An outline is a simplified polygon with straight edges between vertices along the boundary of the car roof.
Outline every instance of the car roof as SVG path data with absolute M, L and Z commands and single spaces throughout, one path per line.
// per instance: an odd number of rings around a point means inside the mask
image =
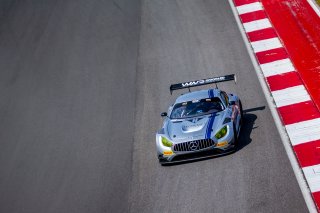
M 198 100 L 207 98 L 211 98 L 219 96 L 220 90 L 218 89 L 210 89 L 206 90 L 203 90 L 195 91 L 184 94 L 183 94 L 176 99 L 175 104 L 194 100 Z

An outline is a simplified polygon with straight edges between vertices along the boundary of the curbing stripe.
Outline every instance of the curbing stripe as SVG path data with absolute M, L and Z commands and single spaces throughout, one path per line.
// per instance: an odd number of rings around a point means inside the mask
M 288 125 L 285 126 L 286 129 L 290 139 L 293 146 L 300 144 L 318 140 L 320 139 L 320 118 L 315 118 L 317 119 L 314 119 Z
M 320 140 L 316 140 L 318 141 L 314 141 L 306 143 L 299 145 L 294 146 L 294 149 L 296 153 L 301 166 L 304 167 L 320 164 Z
M 274 75 L 266 78 L 270 89 L 272 91 L 281 90 L 290 87 L 301 85 L 301 80 L 297 72 L 293 71 L 292 72 L 284 73 L 280 75 Z
M 247 33 L 247 35 L 250 41 L 252 42 L 268 39 L 277 37 L 277 35 L 274 29 L 272 28 L 267 28 L 265 29 L 259 30 Z
M 267 18 L 267 17 L 264 11 L 262 10 L 258 10 L 260 11 L 250 12 L 252 13 L 247 13 L 240 15 L 240 17 L 243 23 L 249 22 L 261 19 L 263 19 Z
M 315 192 L 320 191 L 320 164 L 311 166 L 308 167 L 304 167 L 303 170 L 305 176 L 308 183 L 310 187 L 311 192 Z
M 302 84 L 297 86 L 291 87 L 281 90 L 273 91 L 272 94 L 278 108 L 281 107 L 295 104 L 311 100 L 309 95 Z
M 263 9 L 261 3 L 259 2 L 253 2 L 255 3 L 245 4 L 237 7 L 238 13 L 241 15 L 247 13 L 254 12 L 260 10 L 262 10 Z
M 239 6 L 252 3 L 257 2 L 259 2 L 259 0 L 234 0 L 235 6 Z
M 243 24 L 244 28 L 247 33 L 255 31 L 264 29 L 272 27 L 271 23 L 270 23 L 269 19 L 265 18 L 266 19 L 262 19 L 254 21 L 248 22 Z
M 251 43 L 252 48 L 255 53 L 261 52 L 273 49 L 282 47 L 282 45 L 279 39 L 277 38 L 272 38 L 264 40 L 263 40 L 252 42 Z
M 290 59 L 287 58 L 287 59 L 278 60 L 273 62 L 262 64 L 260 65 L 262 70 L 265 77 L 269 77 L 272 76 L 286 73 L 290 72 L 295 71 L 295 69 L 292 64 Z
M 285 49 L 286 48 L 280 47 L 282 48 L 278 48 L 269 50 L 256 53 L 256 56 L 260 64 L 270 63 L 271 62 L 288 58 L 288 55 Z
M 309 120 L 315 119 L 320 117 L 320 113 L 318 111 L 315 107 L 313 102 L 310 100 L 311 101 L 307 101 L 278 108 L 278 110 L 282 118 L 284 124 L 287 125 Z

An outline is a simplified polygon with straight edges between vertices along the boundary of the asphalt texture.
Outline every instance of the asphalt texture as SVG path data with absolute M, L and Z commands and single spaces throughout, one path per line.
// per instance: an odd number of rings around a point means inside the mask
M 0 4 L 0 201 L 0 212 L 221 212 L 308 212 L 291 167 L 229 5 L 227 1 L 215 0 L 196 1 L 192 0 L 125 0 L 109 1 L 95 0 L 25 1 L 3 0 Z M 238 78 L 236 85 L 231 82 L 220 84 L 220 88 L 228 92 L 235 92 L 241 97 L 245 112 L 244 125 L 240 138 L 240 149 L 236 153 L 222 157 L 170 166 L 162 166 L 157 162 L 155 147 L 155 133 L 162 123 L 160 115 L 182 91 L 175 92 L 171 97 L 169 90 L 169 84 L 232 73 L 236 73 Z

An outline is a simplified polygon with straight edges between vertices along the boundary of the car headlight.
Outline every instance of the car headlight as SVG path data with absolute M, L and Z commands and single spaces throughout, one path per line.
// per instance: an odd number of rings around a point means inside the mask
M 170 147 L 174 144 L 166 138 L 165 137 L 161 137 L 162 144 L 167 147 Z
M 216 138 L 219 139 L 223 137 L 227 134 L 227 126 L 225 126 L 219 130 L 215 135 Z

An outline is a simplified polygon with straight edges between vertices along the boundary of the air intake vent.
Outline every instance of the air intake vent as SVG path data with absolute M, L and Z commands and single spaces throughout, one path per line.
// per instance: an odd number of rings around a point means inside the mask
M 174 145 L 174 148 L 173 148 L 175 152 L 185 152 L 196 151 L 208 148 L 209 147 L 214 146 L 215 143 L 214 142 L 212 139 L 204 139 L 200 140 L 197 140 L 185 142 L 177 144 Z

